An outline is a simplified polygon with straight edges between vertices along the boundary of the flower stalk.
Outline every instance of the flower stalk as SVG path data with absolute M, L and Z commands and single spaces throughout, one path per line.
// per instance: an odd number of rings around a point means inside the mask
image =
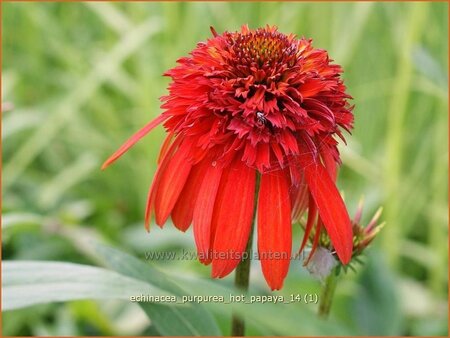
M 336 288 L 338 279 L 338 272 L 336 266 L 325 280 L 320 297 L 318 314 L 320 318 L 326 319 L 329 315 Z
M 236 268 L 234 284 L 236 289 L 241 290 L 244 292 L 248 292 L 250 275 L 251 259 L 253 244 L 253 237 L 254 229 L 256 221 L 257 207 L 257 203 L 256 202 L 258 197 L 260 182 L 260 176 L 258 173 L 256 176 L 255 193 L 255 204 L 253 214 L 253 220 L 248 240 L 246 247 L 245 255 L 241 261 Z M 231 336 L 245 336 L 245 321 L 240 314 L 232 313 Z
M 234 282 L 236 289 L 241 290 L 244 292 L 247 292 L 249 287 L 250 271 L 252 247 L 254 222 L 253 223 L 252 228 L 247 245 L 246 249 L 246 253 L 243 260 L 239 264 L 236 269 Z M 245 321 L 243 317 L 239 314 L 233 313 L 232 315 L 231 332 L 231 336 L 245 336 Z
M 329 240 L 326 235 L 320 238 L 318 248 L 306 263 L 308 271 L 314 276 L 322 280 L 324 280 L 319 302 L 318 316 L 326 320 L 329 315 L 333 299 L 341 271 L 347 272 L 348 268 L 353 270 L 356 263 L 362 264 L 360 257 L 375 238 L 384 225 L 384 223 L 379 224 L 378 222 L 382 212 L 382 208 L 380 207 L 366 226 L 361 225 L 361 221 L 364 202 L 361 198 L 356 213 L 352 221 L 353 235 L 352 259 L 347 266 L 335 261 L 332 257 L 332 248 Z M 332 264 L 331 260 L 336 263 Z

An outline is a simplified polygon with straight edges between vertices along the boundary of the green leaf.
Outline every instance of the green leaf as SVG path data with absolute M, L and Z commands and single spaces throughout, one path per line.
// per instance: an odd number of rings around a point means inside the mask
M 153 303 L 145 303 L 141 302 L 140 305 L 150 318 L 157 331 L 162 335 L 181 335 L 185 336 L 202 335 L 212 335 L 216 336 L 222 334 L 214 318 L 209 311 L 207 311 L 203 305 L 194 303 L 188 303 L 184 306 L 180 306 L 176 307 Z M 162 272 L 150 265 L 139 260 L 132 256 L 119 251 L 112 248 L 96 244 L 96 251 L 108 267 L 120 273 L 136 279 L 149 282 L 154 285 L 164 289 L 178 296 L 181 296 L 190 294 L 177 285 Z
M 289 301 L 290 295 L 282 292 L 274 293 L 263 293 L 257 290 L 246 293 L 246 302 L 228 302 L 230 295 L 239 295 L 243 292 L 236 291 L 233 287 L 227 286 L 215 281 L 209 280 L 202 280 L 188 276 L 182 276 L 177 279 L 197 295 L 222 295 L 225 299 L 225 304 L 212 302 L 205 303 L 216 311 L 224 315 L 229 315 L 231 309 L 244 316 L 248 321 L 248 326 L 252 325 L 264 332 L 272 332 L 276 335 L 285 336 L 323 336 L 348 335 L 351 333 L 331 318 L 325 321 L 316 316 L 315 309 L 312 304 L 306 304 L 302 302 L 289 304 L 268 302 L 264 303 L 257 301 L 252 304 L 248 303 L 251 296 L 265 295 L 263 296 L 283 296 Z
M 28 261 L 7 261 L 2 263 L 2 310 L 11 310 L 44 303 L 84 299 L 120 299 L 129 300 L 131 295 L 140 294 L 159 296 L 167 296 L 171 294 L 140 280 L 135 279 L 101 268 L 69 263 Z
M 360 277 L 361 279 L 360 283 L 362 287 L 358 289 L 357 293 L 353 294 L 350 316 L 354 321 L 361 335 L 398 335 L 402 333 L 404 320 L 400 305 L 398 282 L 392 272 L 387 268 L 383 257 L 375 252 L 371 252 L 368 256 L 367 265 Z
M 39 215 L 30 213 L 7 213 L 9 214 L 2 215 L 2 231 L 3 231 L 8 228 L 21 225 L 27 225 L 31 224 L 33 225 L 37 224 L 38 225 L 42 223 L 43 219 L 43 217 Z
M 158 304 L 144 303 L 140 304 L 149 316 L 157 331 L 162 335 L 217 335 L 221 334 L 214 319 L 206 309 L 206 307 L 219 314 L 224 315 L 228 318 L 232 309 L 237 312 L 245 315 L 249 322 L 256 327 L 263 327 L 279 334 L 286 335 L 294 335 L 300 333 L 310 335 L 323 334 L 327 335 L 338 334 L 349 334 L 341 327 L 331 321 L 325 322 L 317 318 L 314 312 L 309 310 L 305 304 L 278 304 L 262 303 L 249 304 L 237 302 L 231 303 L 227 302 L 230 294 L 239 295 L 243 292 L 237 291 L 232 287 L 227 287 L 216 281 L 195 278 L 167 275 L 151 265 L 119 251 L 102 245 L 95 244 L 95 249 L 97 253 L 108 267 L 122 274 L 135 278 L 145 280 L 178 296 L 187 295 L 208 296 L 224 296 L 226 304 L 213 302 L 209 302 L 204 305 L 193 303 L 188 303 L 183 307 L 164 307 Z M 305 327 L 304 322 L 310 323 Z M 299 317 L 303 318 L 300 322 Z

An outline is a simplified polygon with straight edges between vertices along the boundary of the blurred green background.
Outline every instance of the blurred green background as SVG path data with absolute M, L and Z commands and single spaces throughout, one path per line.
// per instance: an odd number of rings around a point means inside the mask
M 148 185 L 151 181 L 160 144 L 164 136 L 163 127 L 154 131 L 104 173 L 99 170 L 101 163 L 132 133 L 161 112 L 158 98 L 166 93 L 168 81 L 161 73 L 175 65 L 175 61 L 210 36 L 209 25 L 218 31 L 235 30 L 247 22 L 253 28 L 269 24 L 276 24 L 282 32 L 313 38 L 315 47 L 327 49 L 334 60 L 343 66 L 346 85 L 355 105 L 355 128 L 347 147 L 341 147 L 343 163 L 339 183 L 352 214 L 360 197 L 365 196 L 364 220 L 368 221 L 379 205 L 384 207 L 383 219 L 387 224 L 365 258 L 366 264 L 344 276 L 339 285 L 329 321 L 323 322 L 315 317 L 316 304 L 258 305 L 250 308 L 249 335 L 447 335 L 448 259 L 448 3 L 201 3 L 3 3 L 2 38 L 3 61 L 2 68 L 2 131 L 3 159 L 2 252 L 3 260 L 57 261 L 99 265 L 98 258 L 87 245 L 90 241 L 103 242 L 143 260 L 145 251 L 194 250 L 192 233 L 182 234 L 168 224 L 162 231 L 154 226 L 148 236 L 143 229 L 143 215 Z M 70 302 L 43 304 L 3 312 L 3 335 L 126 335 L 163 334 L 158 328 L 159 319 L 148 316 L 135 304 L 118 300 L 79 300 Z M 144 263 L 158 268 L 194 294 L 199 285 L 229 287 L 233 277 L 220 281 L 209 281 L 209 268 L 195 261 L 159 261 Z M 319 291 L 320 283 L 309 276 L 299 262 L 293 262 L 281 295 Z M 221 306 L 208 305 L 204 307 L 223 334 L 228 334 L 229 312 Z M 252 262 L 251 290 L 268 292 L 261 274 L 259 262 Z M 179 279 L 187 276 L 192 280 L 185 284 Z M 296 233 L 295 244 L 300 244 L 300 233 Z M 195 327 L 201 323 L 192 319 L 191 325 Z M 178 321 L 169 317 L 175 329 Z

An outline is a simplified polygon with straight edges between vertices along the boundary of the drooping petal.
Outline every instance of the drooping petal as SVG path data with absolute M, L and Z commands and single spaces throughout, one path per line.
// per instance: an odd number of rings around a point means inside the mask
M 317 208 L 314 200 L 310 194 L 309 199 L 308 216 L 303 239 L 301 245 L 299 252 L 301 253 L 303 250 L 306 244 L 317 217 Z
M 250 168 L 238 158 L 231 166 L 226 175 L 222 176 L 213 215 L 212 226 L 215 230 L 213 246 L 212 275 L 214 278 L 227 276 L 238 265 L 245 251 L 251 229 L 254 210 L 254 204 L 256 173 L 255 169 Z
M 283 171 L 282 170 L 262 174 L 258 200 L 258 251 L 263 273 L 266 280 L 272 290 L 277 290 L 281 288 L 288 271 L 290 260 L 292 243 L 291 209 L 287 179 Z
M 292 222 L 298 222 L 301 218 L 306 210 L 308 206 L 308 198 L 309 194 L 307 185 L 302 177 L 300 184 L 297 187 L 293 186 L 291 188 L 291 193 L 290 193 L 292 208 L 291 216 L 292 218 Z
M 190 172 L 192 166 L 187 157 L 187 148 L 182 144 L 170 160 L 162 174 L 156 193 L 155 202 L 155 215 L 156 223 L 161 226 L 166 222 L 180 194 L 183 189 Z
M 172 211 L 171 216 L 173 222 L 176 227 L 183 232 L 187 230 L 192 222 L 194 209 L 200 187 L 205 177 L 205 174 L 209 166 L 211 166 L 211 161 L 207 160 L 204 160 L 192 168 L 185 185 Z
M 145 212 L 144 225 L 147 232 L 150 232 L 150 222 L 151 220 L 154 207 L 154 198 L 155 194 L 154 192 L 157 185 L 158 179 L 158 169 L 153 179 L 152 183 L 149 188 L 147 196 L 147 199 Z
M 322 221 L 319 217 L 319 219 L 316 226 L 314 237 L 311 250 L 307 258 L 304 262 L 304 266 L 308 265 L 316 250 L 317 249 L 320 238 L 322 227 Z
M 174 153 L 178 148 L 182 138 L 177 138 L 164 153 L 159 155 L 161 159 L 159 163 L 156 171 L 151 185 L 149 189 L 147 197 L 147 201 L 145 213 L 145 228 L 149 233 L 150 229 L 150 222 L 154 208 L 156 194 L 157 188 L 161 179 L 162 173 L 164 172 Z
M 166 120 L 170 116 L 162 114 L 150 122 L 137 132 L 133 135 L 112 155 L 104 162 L 101 168 L 103 170 L 107 168 L 111 164 L 115 161 L 137 142 L 148 133 L 157 126 Z
M 320 154 L 326 169 L 331 179 L 335 182 L 337 178 L 337 164 L 331 152 L 332 149 L 326 146 L 321 146 L 320 149 Z
M 310 152 L 304 151 L 299 157 L 305 174 L 305 178 L 312 196 L 316 203 L 320 217 L 340 260 L 343 264 L 347 264 L 350 260 L 352 255 L 352 238 L 353 236 L 351 222 L 345 205 L 335 185 L 325 168 L 314 158 Z
M 165 139 L 162 145 L 161 146 L 157 162 L 159 165 L 164 158 L 167 152 L 170 148 L 171 143 L 173 138 L 175 135 L 175 133 L 174 132 L 170 132 Z
M 302 173 L 300 165 L 296 156 L 289 156 L 288 163 L 289 175 L 291 183 L 291 186 L 296 187 L 298 187 L 301 183 L 305 183 L 303 181 Z
M 194 234 L 199 260 L 204 264 L 208 264 L 211 262 L 210 255 L 211 240 L 213 231 L 211 224 L 217 192 L 222 174 L 222 167 L 210 165 L 209 166 L 205 175 L 198 194 L 194 209 L 193 218 Z

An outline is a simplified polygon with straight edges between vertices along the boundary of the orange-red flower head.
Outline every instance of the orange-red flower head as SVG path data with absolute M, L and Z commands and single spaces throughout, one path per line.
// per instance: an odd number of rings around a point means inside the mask
M 292 248 L 291 224 L 308 210 L 307 233 L 315 226 L 318 234 L 322 228 L 327 231 L 339 258 L 346 265 L 352 256 L 352 226 L 344 204 L 335 185 L 336 171 L 339 160 L 336 136 L 343 139 L 342 130 L 352 129 L 353 117 L 344 85 L 340 77 L 341 67 L 331 62 L 326 51 L 313 48 L 310 40 L 280 33 L 274 26 L 251 30 L 244 25 L 240 32 L 225 32 L 219 35 L 212 29 L 213 37 L 199 44 L 189 55 L 178 60 L 178 65 L 164 74 L 173 79 L 169 86 L 169 95 L 162 97 L 164 112 L 128 140 L 103 166 L 109 165 L 154 127 L 162 123 L 168 132 L 168 136 L 162 147 L 158 167 L 149 193 L 146 215 L 147 226 L 154 211 L 156 223 L 162 226 L 170 216 L 176 227 L 184 231 L 193 223 L 196 246 L 204 264 L 212 263 L 213 277 L 222 277 L 230 273 L 241 260 L 231 253 L 243 253 L 250 233 L 255 204 L 257 208 L 258 249 L 265 278 L 272 289 L 280 289 L 288 270 Z M 257 174 L 261 176 L 259 192 L 255 198 Z

